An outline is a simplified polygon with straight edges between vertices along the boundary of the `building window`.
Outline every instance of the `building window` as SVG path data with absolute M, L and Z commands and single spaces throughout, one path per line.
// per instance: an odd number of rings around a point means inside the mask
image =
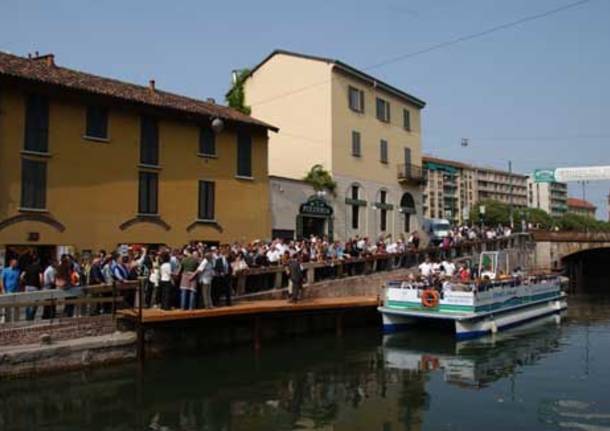
M 158 214 L 158 174 L 154 172 L 139 172 L 139 195 L 138 212 L 139 214 L 154 215 Z
M 380 202 L 382 206 L 380 210 L 380 231 L 385 232 L 387 228 L 387 208 L 386 210 L 385 205 L 387 202 L 387 193 L 385 190 L 381 190 L 380 193 Z
M 348 93 L 349 107 L 352 111 L 363 113 L 364 111 L 364 92 L 356 88 L 349 86 Z
M 25 135 L 24 150 L 29 151 L 43 153 L 48 153 L 48 137 L 49 115 L 49 102 L 47 97 L 36 95 L 30 95 L 27 99 L 26 104 Z
M 85 136 L 95 138 L 104 139 L 108 139 L 108 112 L 107 108 L 96 106 L 87 106 L 86 129 Z
M 376 115 L 377 119 L 383 122 L 390 123 L 390 106 L 389 102 L 380 98 L 376 98 Z
M 411 124 L 410 111 L 406 109 L 403 109 L 403 126 L 405 130 L 410 131 L 411 129 Z
M 143 116 L 141 119 L 140 153 L 140 163 L 142 164 L 156 166 L 159 164 L 159 153 L 158 130 L 158 124 L 156 119 Z
M 242 177 L 252 177 L 252 143 L 251 136 L 248 134 L 243 132 L 239 132 L 237 139 L 237 176 Z
M 27 159 L 22 159 L 22 166 L 21 200 L 21 207 L 28 209 L 46 209 L 46 162 Z
M 352 156 L 359 157 L 361 157 L 361 135 L 360 133 L 356 131 L 352 131 Z
M 351 207 L 352 209 L 352 229 L 359 230 L 359 217 L 360 207 L 354 202 Z M 351 187 L 351 199 L 355 201 L 359 200 L 359 188 L 356 184 Z
M 211 128 L 207 127 L 201 127 L 199 137 L 199 154 L 207 156 L 216 156 L 215 134 Z
M 215 214 L 215 183 L 210 181 L 199 181 L 199 191 L 198 214 L 198 218 L 201 220 L 214 220 Z
M 380 143 L 380 161 L 383 163 L 388 163 L 388 142 L 385 140 L 381 140 Z

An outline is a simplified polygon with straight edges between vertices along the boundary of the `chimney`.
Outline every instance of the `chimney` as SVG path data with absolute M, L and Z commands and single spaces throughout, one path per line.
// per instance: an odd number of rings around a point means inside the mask
M 155 80 L 153 79 L 151 80 L 149 80 L 149 89 L 153 92 L 155 92 L 156 88 L 155 84 Z
M 36 51 L 34 56 L 32 59 L 29 54 L 28 58 L 39 61 L 44 61 L 46 65 L 50 67 L 55 66 L 54 58 L 54 54 L 51 53 L 43 55 L 40 55 L 38 51 Z
M 232 84 L 234 85 L 236 84 L 238 75 L 237 74 L 238 71 L 236 70 L 232 70 Z
M 216 103 L 214 98 L 209 97 L 209 98 L 206 99 L 207 102 L 211 104 L 215 104 Z

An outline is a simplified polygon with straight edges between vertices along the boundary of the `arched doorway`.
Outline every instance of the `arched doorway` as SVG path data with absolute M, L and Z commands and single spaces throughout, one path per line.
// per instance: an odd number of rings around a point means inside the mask
M 407 233 L 411 231 L 411 216 L 416 214 L 415 202 L 413 196 L 407 192 L 402 195 L 400 202 L 400 211 L 403 216 L 403 231 Z

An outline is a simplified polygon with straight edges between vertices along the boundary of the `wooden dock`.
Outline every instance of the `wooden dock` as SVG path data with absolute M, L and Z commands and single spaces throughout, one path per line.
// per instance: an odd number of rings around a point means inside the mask
M 368 308 L 374 308 L 378 306 L 378 297 L 364 296 L 358 297 L 319 298 L 302 300 L 294 304 L 284 300 L 265 300 L 245 302 L 239 302 L 231 306 L 216 307 L 212 309 L 180 310 L 142 309 L 141 323 L 145 325 L 164 322 L 171 322 L 198 319 L 220 318 L 236 316 L 251 317 L 262 317 L 266 315 L 281 313 L 293 313 L 316 312 L 350 310 Z M 117 316 L 131 320 L 138 320 L 139 316 L 138 310 L 117 310 Z

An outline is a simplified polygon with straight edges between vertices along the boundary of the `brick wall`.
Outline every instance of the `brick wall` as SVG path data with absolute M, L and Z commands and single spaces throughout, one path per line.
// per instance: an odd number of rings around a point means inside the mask
M 42 336 L 46 334 L 50 335 L 53 341 L 68 340 L 82 337 L 97 336 L 113 333 L 115 329 L 115 323 L 111 315 L 103 315 L 99 316 L 93 316 L 73 318 L 63 318 L 50 321 L 40 321 L 33 325 L 22 322 L 11 324 L 0 325 L 0 346 L 35 344 L 40 343 Z

